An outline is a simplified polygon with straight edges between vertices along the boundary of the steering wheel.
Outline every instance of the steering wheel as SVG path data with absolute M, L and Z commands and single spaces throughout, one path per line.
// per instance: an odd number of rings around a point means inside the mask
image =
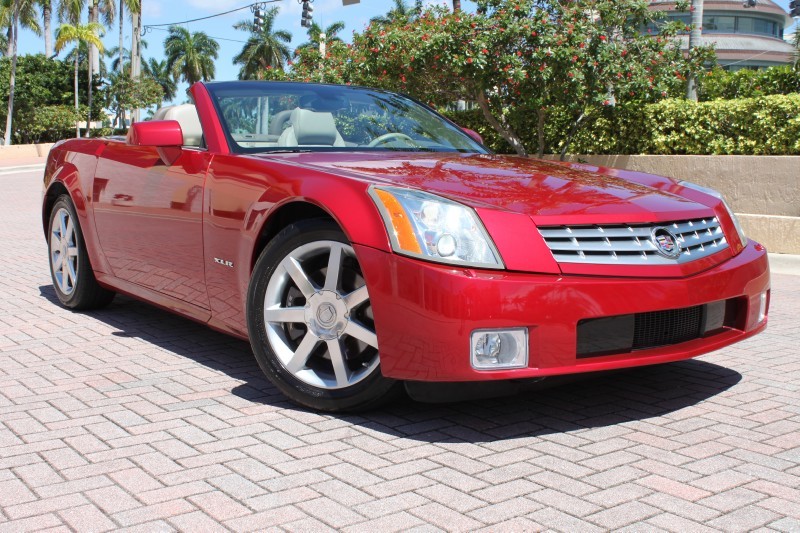
M 380 144 L 384 144 L 392 139 L 396 139 L 401 140 L 407 143 L 411 146 L 417 146 L 417 145 L 412 138 L 405 134 L 397 132 L 389 132 L 378 137 L 372 140 L 367 146 L 370 147 L 374 147 Z

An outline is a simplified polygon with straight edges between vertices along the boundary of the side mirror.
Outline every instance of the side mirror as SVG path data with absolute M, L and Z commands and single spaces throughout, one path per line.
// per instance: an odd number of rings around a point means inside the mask
M 471 129 L 467 128 L 462 128 L 462 129 L 467 135 L 480 144 L 483 144 L 483 140 L 481 136 L 475 131 Z
M 131 145 L 138 146 L 149 146 L 162 148 L 173 147 L 181 147 L 183 144 L 183 136 L 180 124 L 174 120 L 157 120 L 153 121 L 136 122 L 132 124 L 127 135 L 126 142 Z

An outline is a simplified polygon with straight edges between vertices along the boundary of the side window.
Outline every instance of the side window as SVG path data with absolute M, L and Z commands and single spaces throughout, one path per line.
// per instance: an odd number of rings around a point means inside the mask
M 220 98 L 218 102 L 225 121 L 228 126 L 231 136 L 236 143 L 243 147 L 268 147 L 275 143 L 284 129 L 288 126 L 288 115 L 297 105 L 297 98 L 293 96 L 282 96 L 266 95 L 263 96 Z

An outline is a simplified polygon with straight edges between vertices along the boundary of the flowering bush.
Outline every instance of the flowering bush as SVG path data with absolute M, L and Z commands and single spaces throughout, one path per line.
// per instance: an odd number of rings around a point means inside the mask
M 558 2 L 542 2 L 534 0 L 477 0 L 478 13 L 452 12 L 441 6 L 430 7 L 419 14 L 368 26 L 362 34 L 354 34 L 352 46 L 333 42 L 323 59 L 316 50 L 303 50 L 288 74 L 276 73 L 272 77 L 359 84 L 401 91 L 433 105 L 442 105 L 459 100 L 476 101 L 487 124 L 519 155 L 534 150 L 542 154 L 547 144 L 545 132 L 559 122 L 561 144 L 565 151 L 573 138 L 606 108 L 629 102 L 640 104 L 664 98 L 675 85 L 681 85 L 690 67 L 675 43 L 667 38 L 678 30 L 666 23 L 658 36 L 643 35 L 640 29 L 659 14 L 648 10 L 646 0 L 577 0 Z M 534 139 L 518 128 L 521 116 L 533 121 Z

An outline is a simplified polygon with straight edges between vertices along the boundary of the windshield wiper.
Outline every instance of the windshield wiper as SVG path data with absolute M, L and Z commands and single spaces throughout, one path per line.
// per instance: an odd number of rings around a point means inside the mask
M 260 152 L 256 152 L 263 154 L 271 154 L 292 153 L 301 153 L 312 152 L 313 150 L 305 148 L 285 148 L 287 149 L 267 150 Z

